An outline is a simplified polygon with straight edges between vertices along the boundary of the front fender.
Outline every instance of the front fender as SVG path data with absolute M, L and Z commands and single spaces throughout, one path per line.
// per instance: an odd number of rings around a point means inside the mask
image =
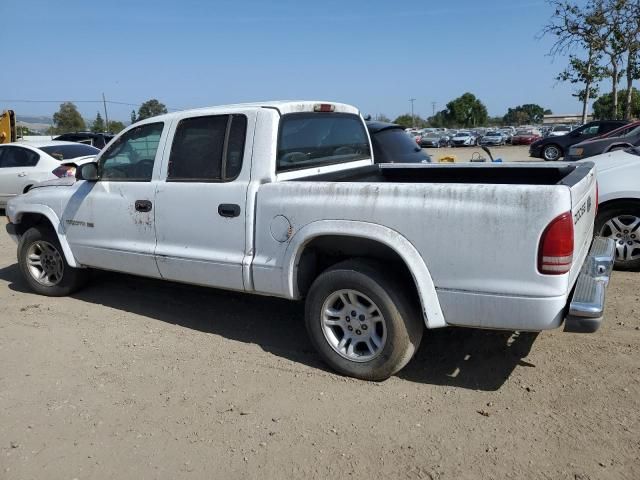
M 16 206 L 14 201 L 10 201 L 7 205 L 6 213 L 12 223 L 16 224 L 20 224 L 25 214 L 36 214 L 41 215 L 47 219 L 51 224 L 57 236 L 68 264 L 75 269 L 80 267 L 73 254 L 67 240 L 65 232 L 56 213 L 48 206 L 40 204 L 30 204 L 23 209 Z
M 296 280 L 299 261 L 305 246 L 314 239 L 322 236 L 335 235 L 359 237 L 379 242 L 394 250 L 404 261 L 412 275 L 418 291 L 425 321 L 427 328 L 435 328 L 447 326 L 444 318 L 433 281 L 429 271 L 422 257 L 413 245 L 403 236 L 395 230 L 376 224 L 356 221 L 338 220 L 320 220 L 309 224 L 297 231 L 291 239 L 283 258 L 283 264 L 284 286 L 290 298 L 300 298 Z

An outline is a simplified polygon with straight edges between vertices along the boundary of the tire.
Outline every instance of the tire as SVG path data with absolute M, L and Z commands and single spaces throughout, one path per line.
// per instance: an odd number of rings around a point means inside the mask
M 385 380 L 405 366 L 416 352 L 422 337 L 424 327 L 419 307 L 406 296 L 405 282 L 390 275 L 380 264 L 363 260 L 348 260 L 335 265 L 318 276 L 311 286 L 306 301 L 305 315 L 306 327 L 312 343 L 325 362 L 333 369 L 342 374 L 364 380 L 377 381 Z
M 546 161 L 556 161 L 563 156 L 562 148 L 555 144 L 550 144 L 545 146 L 542 152 L 543 159 Z
M 608 238 L 612 238 L 616 243 L 616 258 L 614 266 L 616 270 L 640 270 L 640 204 L 631 202 L 626 203 L 621 203 L 614 206 L 603 208 L 598 214 L 595 221 L 594 233 Z
M 57 237 L 48 227 L 36 226 L 28 230 L 22 235 L 18 247 L 18 262 L 22 274 L 31 289 L 41 295 L 56 297 L 69 295 L 77 290 L 85 284 L 88 278 L 88 270 L 69 267 Z

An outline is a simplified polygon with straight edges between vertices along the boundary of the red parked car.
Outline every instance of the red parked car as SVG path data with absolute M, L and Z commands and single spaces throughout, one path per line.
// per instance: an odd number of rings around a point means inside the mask
M 513 135 L 512 140 L 512 145 L 529 145 L 538 140 L 542 137 L 538 130 L 519 130 Z

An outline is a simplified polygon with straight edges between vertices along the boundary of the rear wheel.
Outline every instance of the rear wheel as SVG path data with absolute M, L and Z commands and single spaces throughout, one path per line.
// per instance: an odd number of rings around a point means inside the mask
M 88 276 L 88 270 L 69 267 L 59 242 L 55 234 L 49 228 L 37 226 L 29 229 L 22 235 L 18 248 L 18 261 L 20 269 L 27 283 L 37 293 L 48 296 L 65 296 L 71 294 L 85 284 Z
M 543 156 L 544 160 L 549 161 L 557 161 L 562 155 L 562 151 L 559 145 L 551 144 L 544 147 L 543 152 Z
M 616 243 L 616 253 L 615 268 L 619 270 L 636 270 L 640 269 L 640 205 L 629 202 L 628 204 L 622 204 L 609 208 L 605 208 L 599 213 L 595 223 L 595 232 L 602 236 L 613 239 Z
M 375 263 L 362 260 L 349 260 L 333 266 L 318 277 L 312 285 L 306 300 L 306 326 L 313 344 L 327 364 L 340 373 L 360 379 L 378 381 L 387 379 L 407 364 L 419 346 L 424 327 L 418 308 L 407 296 L 401 279 L 394 279 L 387 273 L 383 273 L 382 267 Z

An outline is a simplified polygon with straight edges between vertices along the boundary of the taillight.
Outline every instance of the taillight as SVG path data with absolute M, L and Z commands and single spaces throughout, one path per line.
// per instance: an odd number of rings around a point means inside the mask
M 595 214 L 593 214 L 597 216 L 599 203 L 599 188 L 597 180 L 596 182 L 596 197 Z
M 541 239 L 539 249 L 538 269 L 541 274 L 560 275 L 569 272 L 573 261 L 574 239 L 573 218 L 571 212 L 566 212 L 554 219 L 547 227 L 543 233 Z
M 52 173 L 54 175 L 58 178 L 69 177 L 74 177 L 76 168 L 75 166 L 66 165 L 62 165 L 53 170 Z

